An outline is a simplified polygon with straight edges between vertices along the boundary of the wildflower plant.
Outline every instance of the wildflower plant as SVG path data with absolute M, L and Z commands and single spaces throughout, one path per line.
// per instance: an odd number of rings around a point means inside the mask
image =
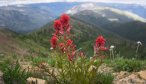
M 111 45 L 109 50 L 110 52 L 110 59 L 113 59 L 113 61 L 115 57 L 114 53 L 114 50 L 115 46 L 113 45 Z
M 104 52 L 108 50 L 109 49 L 105 47 L 105 42 L 106 42 L 103 36 L 101 35 L 97 37 L 95 42 L 94 49 L 94 53 L 93 60 L 98 57 L 99 58 L 101 63 L 102 63 L 102 61 L 105 57 L 105 56 Z
M 72 28 L 70 24 L 70 17 L 66 14 L 62 14 L 64 15 L 61 15 L 60 19 L 54 21 L 54 27 L 55 31 L 52 35 L 51 39 L 50 40 L 51 46 L 50 51 L 51 49 L 52 53 L 50 53 L 50 59 L 55 60 L 55 63 L 53 67 L 52 66 L 50 67 L 43 64 L 39 67 L 45 70 L 49 75 L 47 75 L 54 79 L 56 83 L 63 84 L 93 84 L 98 83 L 99 80 L 94 78 L 98 78 L 97 71 L 98 67 L 100 64 L 99 62 L 95 64 L 90 59 L 86 58 L 86 57 L 83 51 L 82 52 L 80 47 L 80 49 L 77 49 L 76 44 L 75 46 L 73 39 L 72 41 L 70 32 Z M 108 50 L 106 49 L 108 48 L 104 47 L 105 43 L 105 41 L 103 37 L 101 36 L 99 36 L 96 41 L 95 46 L 95 54 L 99 54 L 98 50 L 99 51 L 103 51 Z M 100 54 L 99 56 L 101 56 Z M 104 84 L 104 80 L 103 83 Z M 101 81 L 100 82 L 101 84 Z
M 136 58 L 138 58 L 138 53 L 139 49 L 142 45 L 142 42 L 141 41 L 137 41 L 137 45 L 136 52 Z

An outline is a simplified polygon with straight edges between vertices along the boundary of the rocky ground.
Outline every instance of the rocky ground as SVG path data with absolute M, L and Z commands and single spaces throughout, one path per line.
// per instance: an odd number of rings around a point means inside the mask
M 114 75 L 114 79 L 113 84 L 146 84 L 146 70 L 141 71 L 137 72 L 128 72 L 124 71 L 118 72 L 114 72 L 112 68 L 107 66 L 106 64 L 102 64 L 98 69 L 98 72 L 103 73 L 112 73 Z M 33 78 L 30 77 L 30 79 L 29 77 L 27 81 L 29 82 L 32 81 L 36 81 L 36 79 L 39 83 L 40 81 L 40 84 L 46 84 L 46 81 L 41 79 Z M 2 77 L 2 73 L 0 70 L 0 84 L 4 84 Z M 25 64 L 25 69 L 28 67 L 30 67 L 30 65 L 29 63 L 23 63 L 24 66 Z M 28 64 L 29 66 L 27 66 Z
M 137 72 L 128 72 L 124 71 L 118 72 L 113 72 L 113 69 L 110 67 L 106 66 L 106 64 L 102 64 L 98 69 L 98 72 L 105 73 L 112 73 L 114 75 L 114 79 L 113 84 L 146 84 L 146 70 Z
M 114 79 L 113 84 L 146 84 L 146 69 L 145 71 L 133 72 L 128 72 L 124 71 L 118 72 L 114 72 L 112 68 L 107 66 L 106 64 L 102 64 L 98 69 L 98 72 L 103 73 L 112 73 L 114 75 Z M 94 68 L 93 65 L 92 68 Z M 43 84 L 45 84 L 44 82 Z
M 114 73 L 112 74 L 116 77 L 115 78 L 113 82 L 115 84 L 146 84 L 146 71 L 134 72 L 130 73 L 125 71 L 121 71 L 121 72 Z

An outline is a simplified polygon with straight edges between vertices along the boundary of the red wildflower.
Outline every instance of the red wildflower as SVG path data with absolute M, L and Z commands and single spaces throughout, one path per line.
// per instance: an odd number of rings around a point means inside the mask
M 69 25 L 69 23 L 70 17 L 66 14 L 62 14 L 64 15 L 61 15 L 60 20 L 64 28 L 65 27 Z
M 62 28 L 62 25 L 60 20 L 55 20 L 54 25 L 55 30 L 56 30 L 55 34 L 58 35 L 60 32 L 60 34 L 64 34 L 64 32 Z
M 54 24 L 54 28 L 58 31 L 61 30 L 62 26 L 61 21 L 59 20 L 55 20 Z
M 84 57 L 84 54 L 81 50 L 79 53 L 80 57 Z
M 70 38 L 68 41 L 67 39 L 67 46 L 71 46 L 73 42 Z
M 70 54 L 68 56 L 68 60 L 71 61 L 72 61 L 72 58 Z
M 101 35 L 97 37 L 95 45 L 97 47 L 104 46 L 105 44 L 105 40 L 102 35 Z
M 76 45 L 72 44 L 71 47 L 71 48 L 74 52 L 76 49 Z
M 56 48 L 58 37 L 57 39 L 56 35 L 53 35 L 53 36 L 50 41 L 51 42 L 51 46 L 54 50 Z
M 67 36 L 65 34 L 64 39 L 65 40 L 67 40 Z
M 104 51 L 108 50 L 105 46 L 105 40 L 103 36 L 101 35 L 97 37 L 94 47 L 94 54 L 99 54 L 101 52 L 99 51 Z
M 69 61 L 73 61 L 75 55 L 75 51 L 74 51 L 70 54 L 68 54 L 68 59 Z
M 70 34 L 71 27 L 69 26 L 66 31 L 68 35 L 69 34 Z
M 62 48 L 66 45 L 64 43 L 60 43 L 59 46 L 61 48 Z
M 99 48 L 100 51 L 105 51 L 109 49 L 103 46 L 102 46 L 100 47 Z
M 65 51 L 65 44 L 63 43 L 61 43 L 60 42 L 59 47 L 64 54 Z

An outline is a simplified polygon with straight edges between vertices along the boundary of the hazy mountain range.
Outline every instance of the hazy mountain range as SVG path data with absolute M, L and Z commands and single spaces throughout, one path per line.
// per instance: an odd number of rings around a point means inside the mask
M 17 32 L 19 33 L 23 33 L 30 32 L 41 27 L 45 24 L 53 20 L 59 16 L 60 14 L 64 13 L 74 7 L 85 3 L 81 3 L 73 2 L 75 3 L 60 2 L 53 3 L 37 4 L 19 5 L 5 6 L 1 6 L 0 9 L 0 26 L 3 27 L 4 27 Z M 114 8 L 118 10 L 123 10 L 132 12 L 130 13 L 136 16 L 133 17 L 141 17 L 141 19 L 144 18 L 146 19 L 146 7 L 144 6 L 139 5 L 121 4 L 116 4 L 108 3 L 110 4 L 104 3 L 97 3 L 96 5 L 100 7 L 100 8 L 104 7 Z M 87 6 L 88 8 L 88 5 Z
M 121 10 L 109 7 L 100 7 L 94 4 L 90 4 L 91 3 L 87 4 L 83 4 L 78 6 L 76 6 L 71 9 L 67 11 L 67 13 L 85 22 L 101 28 L 112 32 L 117 34 L 121 36 L 129 39 L 134 41 L 138 41 L 139 40 L 143 42 L 144 43 L 146 43 L 145 37 L 146 29 L 146 19 L 145 19 L 141 17 L 136 14 L 126 11 L 121 11 Z

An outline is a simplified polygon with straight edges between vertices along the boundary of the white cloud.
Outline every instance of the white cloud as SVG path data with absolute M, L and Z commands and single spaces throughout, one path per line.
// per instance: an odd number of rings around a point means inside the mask
M 119 3 L 134 4 L 139 4 L 146 5 L 146 0 L 0 0 L 0 6 L 6 5 L 21 4 L 37 3 L 42 3 L 57 2 L 97 2 L 112 3 Z
M 44 3 L 55 2 L 59 2 L 61 0 L 3 0 L 1 1 L 0 2 L 0 6 L 4 6 L 18 4 L 25 4 L 38 3 Z
M 133 4 L 145 4 L 146 6 L 146 0 L 74 0 L 77 1 L 84 2 L 84 1 L 97 2 L 111 3 L 120 3 Z

